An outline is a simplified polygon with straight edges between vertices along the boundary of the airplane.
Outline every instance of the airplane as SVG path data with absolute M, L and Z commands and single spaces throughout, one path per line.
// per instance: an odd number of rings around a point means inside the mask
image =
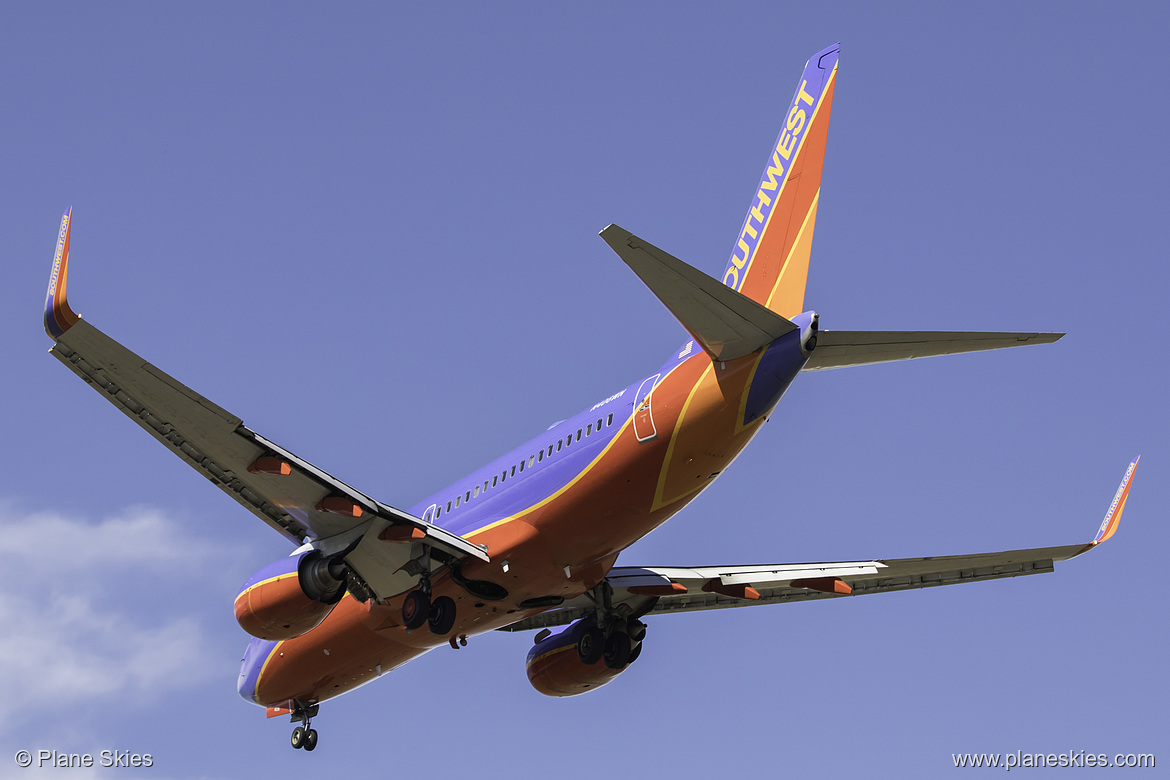
M 73 313 L 66 296 L 72 208 L 62 216 L 43 317 L 53 355 L 142 428 L 291 543 L 295 550 L 248 578 L 234 603 L 236 619 L 250 636 L 238 677 L 238 693 L 273 716 L 290 716 L 292 747 L 312 751 L 319 740 L 311 721 L 322 703 L 376 679 L 437 646 L 466 646 L 468 637 L 491 631 L 538 631 L 525 661 L 533 688 L 549 696 L 579 695 L 607 684 L 640 658 L 649 618 L 661 614 L 843 597 L 1044 573 L 1109 539 L 1117 528 L 1140 456 L 1130 463 L 1097 534 L 1089 543 L 973 555 L 836 562 L 684 567 L 615 565 L 622 551 L 666 521 L 711 485 L 753 439 L 796 377 L 805 372 L 1052 342 L 1063 333 L 821 331 L 818 313 L 803 307 L 839 53 L 837 44 L 815 54 L 805 66 L 722 276 L 716 279 L 613 224 L 599 234 L 681 323 L 688 339 L 648 374 L 405 510 L 361 492 L 248 427 L 235 416 L 141 358 Z

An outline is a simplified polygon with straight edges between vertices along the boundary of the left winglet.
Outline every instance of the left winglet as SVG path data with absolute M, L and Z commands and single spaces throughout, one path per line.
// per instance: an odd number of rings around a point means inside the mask
M 71 220 L 71 206 L 62 217 L 54 259 L 45 303 L 44 320 L 46 332 L 51 338 L 56 339 L 60 337 L 80 319 L 69 307 L 66 296 Z
M 1122 513 L 1124 509 L 1132 482 L 1132 477 L 1140 460 L 1140 454 L 1129 465 L 1094 540 L 1084 548 L 1081 552 L 1088 550 L 1112 537 L 1117 530 Z

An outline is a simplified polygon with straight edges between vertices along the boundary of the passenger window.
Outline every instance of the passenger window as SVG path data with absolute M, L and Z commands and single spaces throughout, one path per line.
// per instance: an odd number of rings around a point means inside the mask
M 576 433 L 576 441 L 580 441 L 582 437 L 582 431 L 583 430 L 579 429 Z
M 466 501 L 470 501 L 471 497 L 471 491 L 467 491 L 464 500 Z
M 588 436 L 591 434 L 592 427 L 592 423 L 587 426 L 585 435 Z
M 563 444 L 563 440 L 558 440 L 558 441 L 556 445 L 556 450 L 559 452 L 561 449 Z
M 544 452 L 544 450 L 541 450 L 538 454 L 537 462 L 539 462 L 543 460 Z
M 596 423 L 596 430 L 600 431 L 602 427 L 602 419 L 599 418 Z
M 520 465 L 519 463 L 519 468 L 520 472 L 523 472 L 525 465 L 525 461 L 521 461 Z
M 494 475 L 492 481 L 492 486 L 493 488 L 497 486 L 499 480 L 499 476 L 498 475 Z
M 460 506 L 462 498 L 461 496 L 457 496 L 455 502 L 455 506 L 458 507 Z
M 512 466 L 511 469 L 510 476 L 515 476 L 516 472 L 516 466 Z
M 528 466 L 531 468 L 535 461 L 534 456 L 530 456 L 528 460 Z
M 550 456 L 553 454 L 554 448 L 551 444 L 548 448 L 547 454 Z
M 439 506 L 436 511 L 435 516 L 436 521 L 441 516 L 443 511 L 443 507 Z
M 450 512 L 452 508 L 452 503 L 449 501 L 446 506 L 446 512 Z
M 613 413 L 610 413 L 607 418 L 606 423 L 607 426 L 612 425 L 613 421 Z
M 478 496 L 480 491 L 480 488 L 478 484 L 474 487 L 474 491 L 473 496 Z

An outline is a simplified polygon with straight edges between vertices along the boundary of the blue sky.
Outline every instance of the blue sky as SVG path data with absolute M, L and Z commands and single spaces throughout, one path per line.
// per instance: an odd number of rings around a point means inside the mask
M 1170 763 L 1162 576 L 1167 533 L 1166 316 L 1166 10 L 1142 4 L 831 4 L 394 5 L 390 4 L 20 4 L 0 11 L 0 182 L 4 396 L 0 544 L 6 563 L 0 598 L 0 669 L 6 681 L 0 777 L 27 777 L 10 759 L 18 748 L 152 753 L 152 777 L 189 778 L 313 767 L 348 773 L 552 769 L 572 777 L 604 773 L 940 776 L 956 752 L 1151 752 Z M 808 56 L 839 39 L 841 59 L 806 303 L 829 329 L 1064 330 L 1070 335 L 1047 347 L 802 376 L 751 448 L 691 507 L 622 556 L 622 564 L 684 565 L 910 557 L 1077 543 L 1091 539 L 1129 459 L 1143 454 L 1124 523 L 1110 544 L 1045 576 L 860 599 L 652 619 L 643 659 L 609 687 L 576 699 L 548 700 L 529 688 L 522 669 L 529 635 L 480 636 L 456 655 L 441 649 L 321 710 L 321 747 L 311 756 L 288 749 L 288 726 L 237 698 L 234 677 L 246 638 L 231 614 L 236 590 L 255 569 L 288 552 L 283 540 L 164 450 L 47 355 L 40 312 L 60 213 L 74 206 L 71 301 L 82 316 L 284 446 L 389 504 L 405 506 L 654 369 L 683 339 L 683 330 L 595 234 L 613 221 L 714 275 L 724 267 L 785 105 Z

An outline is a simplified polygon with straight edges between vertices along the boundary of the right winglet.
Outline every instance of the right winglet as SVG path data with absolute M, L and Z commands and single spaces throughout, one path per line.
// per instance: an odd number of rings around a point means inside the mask
M 71 206 L 64 214 L 61 221 L 55 255 L 46 298 L 44 314 L 44 323 L 47 334 L 56 340 L 80 319 L 69 307 L 66 295 L 71 219 Z
M 1094 540 L 1084 548 L 1081 552 L 1088 550 L 1112 537 L 1118 528 L 1119 522 L 1126 503 L 1131 484 L 1132 477 L 1140 460 L 1140 454 L 1129 465 Z

